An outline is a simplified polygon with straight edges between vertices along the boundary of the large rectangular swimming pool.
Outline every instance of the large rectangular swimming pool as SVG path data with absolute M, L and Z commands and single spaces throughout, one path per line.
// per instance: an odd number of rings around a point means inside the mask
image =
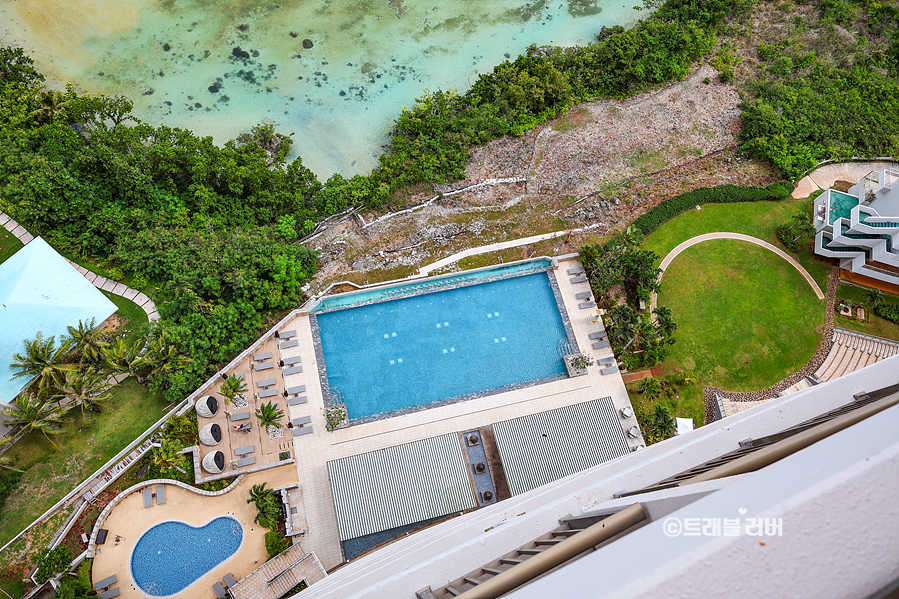
M 328 384 L 334 399 L 345 402 L 351 420 L 368 418 L 375 415 L 487 392 L 515 385 L 559 376 L 566 372 L 562 354 L 568 346 L 568 339 L 558 304 L 546 271 L 318 314 L 317 319 Z

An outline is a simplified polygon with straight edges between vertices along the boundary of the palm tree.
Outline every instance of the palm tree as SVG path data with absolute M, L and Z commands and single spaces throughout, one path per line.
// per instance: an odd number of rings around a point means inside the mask
M 255 503 L 258 507 L 261 500 L 271 495 L 272 491 L 266 488 L 267 482 L 253 485 L 250 490 L 250 497 L 245 503 Z
M 665 306 L 660 306 L 652 311 L 656 318 L 656 327 L 661 335 L 666 339 L 671 339 L 678 326 L 676 322 L 674 322 L 671 309 Z
M 641 379 L 638 384 L 638 389 L 641 394 L 645 394 L 651 396 L 656 396 L 662 391 L 658 381 L 654 378 L 648 378 Z
M 96 327 L 96 318 L 91 318 L 90 321 L 79 321 L 77 327 L 68 326 L 65 340 L 74 352 L 79 355 L 82 359 L 95 364 L 103 360 L 105 356 L 105 350 L 111 345 L 104 337 L 104 332 Z
M 182 452 L 183 446 L 175 440 L 169 439 L 162 439 L 159 446 L 154 448 L 151 462 L 162 470 L 168 470 L 174 468 L 183 473 L 185 472 L 181 467 L 184 463 L 186 457 Z
M 696 384 L 697 380 L 694 371 L 681 371 L 678 375 L 678 383 L 685 386 L 690 386 Z
M 656 404 L 654 410 L 649 416 L 649 420 L 653 425 L 655 430 L 660 436 L 663 439 L 673 435 L 676 430 L 676 425 L 667 408 L 660 404 Z
M 180 354 L 176 347 L 172 344 L 166 343 L 163 339 L 157 338 L 150 341 L 143 356 L 147 366 L 150 370 L 150 376 L 162 373 L 169 372 L 179 369 L 192 362 L 192 360 L 186 356 Z
M 21 432 L 26 433 L 37 430 L 41 431 L 52 445 L 58 449 L 61 447 L 51 439 L 50 435 L 61 433 L 62 418 L 67 411 L 66 407 L 54 405 L 48 402 L 42 401 L 35 395 L 26 392 L 20 394 L 10 406 L 0 409 L 0 411 L 7 419 L 6 426 L 21 427 Z
M 64 364 L 63 361 L 68 351 L 68 344 L 64 343 L 57 348 L 54 336 L 45 339 L 39 331 L 33 340 L 24 340 L 24 353 L 13 353 L 12 369 L 18 370 L 12 378 L 26 377 L 32 380 L 31 386 L 37 389 L 42 389 L 61 386 L 64 382 L 66 373 L 74 370 L 76 366 Z
M 33 117 L 40 123 L 52 123 L 55 118 L 61 114 L 63 110 L 69 103 L 64 94 L 58 91 L 52 90 L 43 90 L 37 100 L 38 108 L 29 114 Z
M 876 312 L 878 307 L 882 306 L 884 302 L 883 296 L 880 290 L 874 289 L 865 289 L 863 292 L 863 296 L 865 301 L 869 306 L 872 312 Z
M 244 380 L 234 375 L 231 375 L 221 384 L 219 393 L 222 395 L 227 406 L 237 395 L 241 395 L 247 393 L 247 387 Z
M 80 403 L 83 416 L 85 406 L 96 412 L 101 411 L 103 406 L 111 399 L 111 395 L 107 392 L 111 386 L 105 374 L 94 371 L 68 373 L 64 387 L 61 389 L 62 395 L 76 403 Z
M 271 426 L 280 427 L 282 426 L 279 421 L 284 415 L 283 410 L 279 409 L 277 404 L 271 402 L 269 403 L 263 404 L 255 411 L 256 415 L 259 420 L 260 427 L 266 428 Z
M 105 359 L 114 372 L 118 374 L 124 374 L 137 377 L 138 382 L 144 382 L 139 373 L 146 370 L 150 367 L 150 363 L 143 355 L 143 350 L 146 343 L 142 340 L 137 340 L 130 345 L 123 339 L 119 338 L 110 346 L 105 349 Z
M 801 238 L 804 238 L 815 234 L 816 230 L 809 214 L 803 211 L 793 216 L 794 224 L 791 228 L 796 235 L 792 242 L 794 242 Z

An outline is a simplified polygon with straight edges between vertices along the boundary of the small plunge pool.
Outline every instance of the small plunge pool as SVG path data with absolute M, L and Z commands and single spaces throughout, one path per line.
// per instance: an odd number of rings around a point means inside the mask
M 142 591 L 152 597 L 165 597 L 179 593 L 238 551 L 243 541 L 244 533 L 242 525 L 234 517 L 220 516 L 199 528 L 180 521 L 168 521 L 160 523 L 147 530 L 139 539 L 134 548 L 130 562 L 132 578 Z

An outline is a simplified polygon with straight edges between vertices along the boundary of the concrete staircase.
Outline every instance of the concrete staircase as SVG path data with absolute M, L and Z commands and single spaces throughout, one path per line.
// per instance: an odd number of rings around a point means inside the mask
M 833 345 L 826 359 L 813 375 L 805 378 L 788 389 L 781 393 L 781 395 L 792 393 L 819 383 L 825 382 L 855 371 L 899 353 L 899 342 L 854 332 L 842 329 L 834 329 L 833 336 Z

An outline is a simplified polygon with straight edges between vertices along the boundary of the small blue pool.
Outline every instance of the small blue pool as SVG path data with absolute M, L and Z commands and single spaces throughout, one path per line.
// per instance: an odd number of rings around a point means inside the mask
M 241 546 L 244 534 L 243 527 L 234 517 L 223 516 L 214 519 L 202 527 L 195 527 L 180 521 L 168 521 L 160 523 L 149 529 L 140 537 L 131 555 L 131 573 L 133 579 L 143 592 L 152 597 L 164 597 L 179 593 L 235 553 Z
M 320 339 L 328 383 L 334 400 L 346 403 L 350 420 L 365 419 L 375 415 L 488 392 L 497 389 L 563 375 L 566 371 L 562 356 L 568 345 L 568 337 L 548 275 L 545 271 L 317 314 Z

